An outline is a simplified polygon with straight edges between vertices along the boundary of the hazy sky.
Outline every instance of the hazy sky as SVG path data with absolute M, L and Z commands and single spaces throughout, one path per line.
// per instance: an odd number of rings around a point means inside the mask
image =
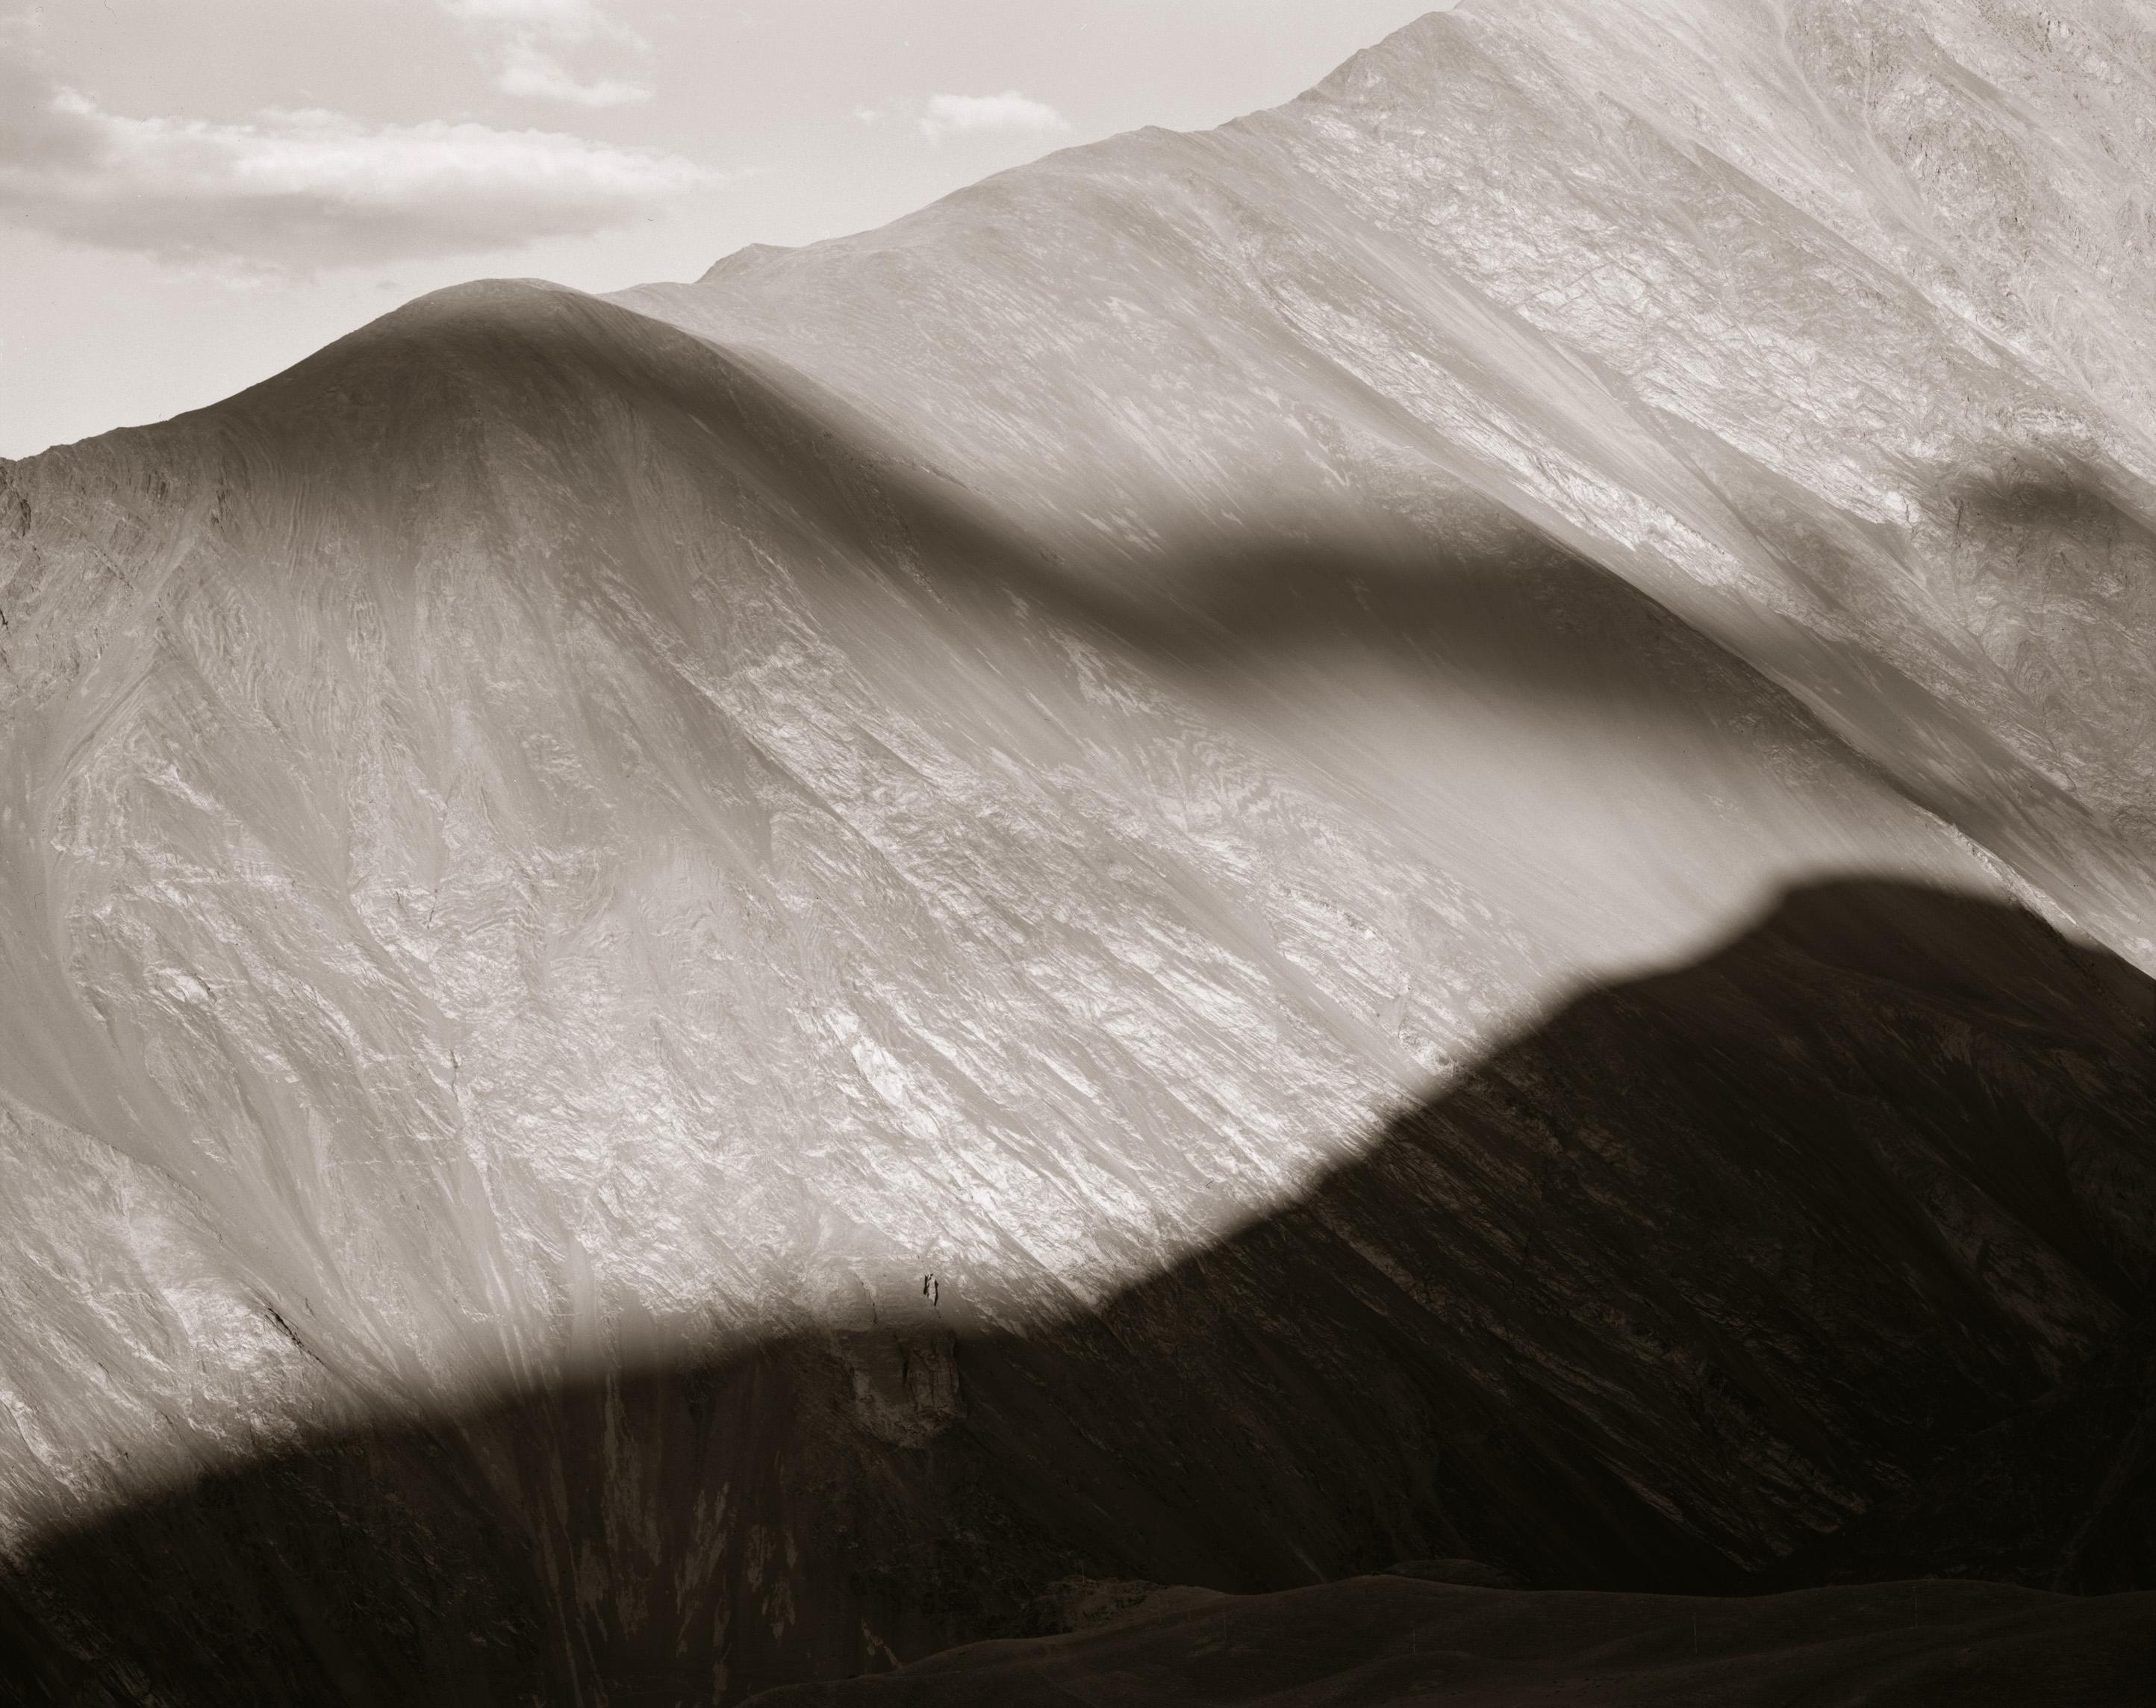
M 792 244 L 878 224 L 993 170 L 1143 124 L 1199 128 L 1287 98 L 1438 0 L 774 0 L 750 6 L 634 0 L 0 0 L 0 457 L 205 405 L 268 375 L 413 295 L 475 275 L 537 274 L 596 290 L 694 274 L 747 242 Z

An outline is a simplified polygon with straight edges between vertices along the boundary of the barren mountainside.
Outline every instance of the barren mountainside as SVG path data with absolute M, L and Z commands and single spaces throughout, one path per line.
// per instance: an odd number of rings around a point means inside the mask
M 424 297 L 218 407 L 0 467 L 0 1663 L 53 1701 L 724 1701 L 1051 1626 L 1052 1585 L 1094 1578 L 1270 1597 L 1419 1559 L 1472 1560 L 1512 1587 L 1397 1607 L 1405 1578 L 1334 1585 L 1379 1645 L 1469 1603 L 1581 1590 L 1664 1632 L 1646 1598 L 1948 1574 L 2082 1593 L 2156 1590 L 2149 1296 L 2156 1253 L 2156 700 L 2154 23 L 2133 4 L 1466 2 L 1363 53 L 1296 102 L 1194 136 L 1147 130 L 998 176 L 884 229 L 603 298 L 524 280 Z M 1967 1589 L 1944 1626 L 2012 1603 L 2008 1642 L 2138 1663 L 2146 1602 Z M 1773 1677 L 1788 1627 L 1732 1623 L 1714 1664 Z M 1183 1665 L 1203 1629 L 1144 1616 L 1145 1665 Z M 1873 1659 L 1946 1667 L 1920 1612 Z M 1876 1636 L 1890 1593 L 1801 1603 Z

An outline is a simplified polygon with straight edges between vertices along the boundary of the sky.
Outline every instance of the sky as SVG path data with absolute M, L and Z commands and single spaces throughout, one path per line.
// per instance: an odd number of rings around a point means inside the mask
M 594 291 L 695 275 L 747 243 L 793 245 L 879 225 L 993 171 L 1146 124 L 1199 129 L 1285 100 L 1440 0 L 767 0 L 752 5 L 632 0 L 0 0 L 0 458 L 203 407 L 257 382 L 414 295 L 476 276 L 541 276 Z

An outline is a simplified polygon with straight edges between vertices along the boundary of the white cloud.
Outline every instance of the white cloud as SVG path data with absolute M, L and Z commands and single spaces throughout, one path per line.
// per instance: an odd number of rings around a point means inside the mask
M 948 134 L 998 132 L 1044 133 L 1067 131 L 1072 127 L 1054 107 L 1012 90 L 998 95 L 978 96 L 939 94 L 928 98 L 917 124 L 921 134 L 934 141 Z
M 644 85 L 610 78 L 582 80 L 563 63 L 559 51 L 603 41 L 648 54 L 649 44 L 608 13 L 598 0 L 439 0 L 443 10 L 470 27 L 504 36 L 495 87 L 514 97 L 593 108 L 621 105 L 649 100 L 653 91 Z
M 711 180 L 711 175 L 675 155 L 602 144 L 567 134 L 441 121 L 374 126 L 331 111 L 269 110 L 242 123 L 111 115 L 80 93 L 55 88 L 19 56 L 0 52 L 0 207 L 27 225 L 84 244 L 182 260 L 284 271 L 507 249 L 543 237 L 583 234 L 625 221 L 654 203 Z
M 506 30 L 526 38 L 542 37 L 560 43 L 578 44 L 605 37 L 642 46 L 641 39 L 626 27 L 610 17 L 595 0 L 440 0 L 444 11 L 467 24 Z
M 496 86 L 511 95 L 597 108 L 639 103 L 650 99 L 652 92 L 648 86 L 611 79 L 580 82 L 554 56 L 529 40 L 517 40 L 509 44 Z

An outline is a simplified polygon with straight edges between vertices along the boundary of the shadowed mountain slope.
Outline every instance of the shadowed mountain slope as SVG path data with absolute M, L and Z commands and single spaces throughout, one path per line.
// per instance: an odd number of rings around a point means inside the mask
M 216 411 L 54 454 L 8 471 L 18 532 L 9 585 L 0 956 L 20 999 L 0 1014 L 10 1168 L 30 1216 L 5 1265 L 11 1415 L 35 1422 L 0 1463 L 18 1531 L 310 1429 L 444 1403 L 656 1346 L 855 1322 L 935 1269 L 993 1326 L 1096 1300 L 1270 1208 L 1571 982 L 1687 950 L 1732 912 L 1808 869 L 1876 869 L 1998 891 L 2001 876 L 1738 662 L 1512 516 L 1434 481 L 1430 516 L 1224 531 L 1175 560 L 1185 585 L 1117 591 L 917 466 L 818 387 L 574 292 L 501 285 L 429 298 Z
M 0 469 L 0 1519 L 18 1670 L 92 1700 L 673 1700 L 851 1673 L 1024 1623 L 1045 1585 L 1072 1573 L 1270 1593 L 1420 1556 L 1478 1557 L 1543 1589 L 1723 1588 L 1952 1569 L 2087 1590 L 2147 1582 L 2149 1113 L 2151 523 L 2148 22 L 2131 6 L 1536 1 L 1424 19 L 1285 107 L 1197 137 L 1146 131 L 1000 176 L 884 230 L 603 300 L 501 280 L 423 298 L 218 407 Z
M 754 1699 L 760 1708 L 1061 1708 L 1074 1701 L 1137 1708 L 1263 1703 L 1269 1708 L 1512 1708 L 1591 1702 L 1598 1708 L 1784 1708 L 1793 1700 L 1828 1708 L 1952 1703 L 1958 1708 L 2092 1708 L 2143 1700 L 2156 1660 L 2156 1598 L 2144 1593 L 2081 1602 L 1993 1586 L 1952 1582 L 1892 1583 L 1740 1601 L 1503 1592 L 1379 1576 L 1250 1598 L 1171 1593 L 1105 1631 L 969 1646 L 883 1677 L 778 1690 Z
M 377 1430 L 203 1483 L 53 1544 L 8 1584 L 13 1665 L 62 1700 L 127 1700 L 125 1680 L 167 1701 L 687 1700 L 872 1669 L 1023 1624 L 1050 1582 L 1075 1575 L 1268 1592 L 1432 1555 L 1482 1559 L 1531 1585 L 1743 1590 L 1800 1546 L 1831 1576 L 1836 1531 L 1929 1476 L 1929 1531 L 1898 1533 L 1905 1568 L 2011 1569 L 2096 1590 L 2135 1582 L 2153 1508 L 2109 1484 L 2133 1418 L 2033 1515 L 1992 1480 L 1948 1488 L 1935 1475 L 1955 1436 L 2039 1412 L 2128 1320 L 2148 1320 L 2156 1192 L 2145 1136 L 2156 1097 L 2156 986 L 2107 955 L 2071 947 L 2028 915 L 1911 886 L 1841 883 L 1794 893 L 1754 928 L 1696 965 L 1584 996 L 1482 1064 L 1293 1206 L 1087 1313 L 1014 1336 L 975 1327 L 955 1290 L 864 1325 L 689 1367 L 646 1367 L 497 1403 L 418 1429 Z M 1995 1640 L 2076 1660 L 2146 1639 L 2145 1617 L 2029 1599 Z M 1737 1655 L 1794 1631 L 1830 1645 L 1840 1620 L 1871 1630 L 1882 1590 L 1810 1603 L 1820 1615 L 1708 1613 Z M 1964 1641 L 1925 1623 L 1863 1652 L 1924 1654 Z M 1671 1629 L 1669 1608 L 1610 1603 L 1611 1628 Z M 1517 1645 L 1557 1610 L 1492 1614 Z M 1970 1622 L 1997 1593 L 1938 1585 Z M 2089 1545 L 2087 1519 L 2107 1502 L 2112 1541 Z M 1372 1659 L 1344 1637 L 1327 1663 Z

